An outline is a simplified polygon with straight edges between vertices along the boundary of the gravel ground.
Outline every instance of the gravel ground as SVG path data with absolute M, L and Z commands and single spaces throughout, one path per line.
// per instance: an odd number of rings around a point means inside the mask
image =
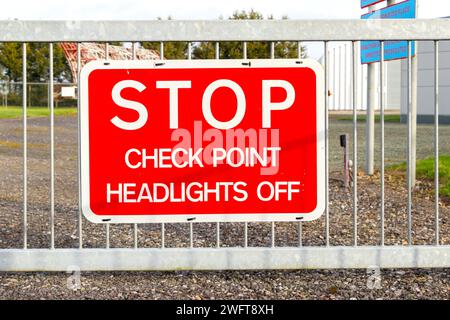
M 313 271 L 309 270 L 293 271 L 233 272 L 229 271 L 217 272 L 164 272 L 82 273 L 81 278 L 81 289 L 73 290 L 67 288 L 67 275 L 62 273 L 34 273 L 20 274 L 14 273 L 0 274 L 0 298 L 5 299 L 180 299 L 347 299 L 448 299 L 450 291 L 450 270 L 382 270 L 379 288 L 368 286 L 369 277 L 365 270 L 355 270 Z
M 383 299 L 402 298 L 425 298 L 448 299 L 450 284 L 449 269 L 439 270 L 382 270 L 381 289 L 369 289 L 366 284 L 369 277 L 365 270 L 230 272 L 173 272 L 83 273 L 81 290 L 73 291 L 66 288 L 67 275 L 63 273 L 0 273 L 0 298 L 97 298 L 202 299 L 239 298 L 306 299 L 379 298 Z M 22 132 L 20 119 L 0 120 L 0 248 L 16 248 L 22 246 Z M 76 130 L 77 122 L 75 117 L 56 117 L 56 176 L 55 215 L 56 247 L 63 248 L 76 247 L 78 243 L 77 232 L 78 215 L 77 208 L 77 174 L 76 151 L 77 147 Z M 49 121 L 45 118 L 34 118 L 29 121 L 28 179 L 29 191 L 29 227 L 28 236 L 30 248 L 44 248 L 49 246 L 50 239 L 49 226 Z M 353 237 L 352 192 L 343 188 L 339 170 L 342 165 L 342 151 L 337 143 L 339 134 L 352 132 L 351 122 L 330 120 L 330 244 L 335 245 L 351 245 Z M 377 245 L 379 241 L 380 182 L 378 174 L 368 177 L 359 172 L 358 177 L 358 242 L 362 245 Z M 407 244 L 405 180 L 400 177 L 386 177 L 386 244 Z M 413 209 L 413 238 L 415 244 L 431 244 L 434 238 L 434 206 L 430 183 L 420 180 L 415 190 Z M 387 123 L 386 128 L 386 164 L 403 161 L 405 157 L 406 125 Z M 166 247 L 189 247 L 189 229 L 187 224 L 166 224 Z M 92 224 L 83 220 L 83 242 L 85 247 L 105 247 L 105 226 Z M 298 223 L 276 223 L 276 246 L 294 246 L 298 244 Z M 243 223 L 226 223 L 221 226 L 221 246 L 243 246 Z M 324 245 L 324 218 L 303 225 L 303 245 Z M 270 223 L 249 223 L 249 246 L 267 246 L 271 243 Z M 129 247 L 133 245 L 133 229 L 131 225 L 111 225 L 111 247 Z M 215 224 L 194 224 L 194 246 L 199 247 L 215 246 Z M 139 247 L 157 247 L 161 244 L 160 225 L 139 225 Z M 418 159 L 433 154 L 432 126 L 420 125 L 418 129 Z M 441 199 L 441 235 L 443 244 L 450 244 L 450 213 L 447 199 Z M 364 127 L 361 123 L 358 130 L 358 142 L 360 165 L 364 160 Z M 441 139 L 441 151 L 449 153 L 450 139 Z M 450 126 L 441 126 L 441 137 L 450 136 Z

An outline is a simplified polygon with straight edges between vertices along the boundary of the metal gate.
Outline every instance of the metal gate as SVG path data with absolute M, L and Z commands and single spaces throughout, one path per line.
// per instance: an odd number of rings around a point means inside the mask
M 268 225 L 251 225 L 247 223 L 187 224 L 175 227 L 186 237 L 182 245 L 168 245 L 166 235 L 170 225 L 132 225 L 127 229 L 130 246 L 111 247 L 110 236 L 114 225 L 94 226 L 105 229 L 96 232 L 96 238 L 100 233 L 102 245 L 86 244 L 90 237 L 85 231 L 91 227 L 78 210 L 74 234 L 57 234 L 56 212 L 62 220 L 70 210 L 55 202 L 55 179 L 59 178 L 55 166 L 55 112 L 52 89 L 50 91 L 49 158 L 49 205 L 43 214 L 49 219 L 42 229 L 44 244 L 30 245 L 28 229 L 34 215 L 29 213 L 30 205 L 28 182 L 34 174 L 28 167 L 28 123 L 26 101 L 27 92 L 23 89 L 23 200 L 21 208 L 21 223 L 14 228 L 2 226 L 0 233 L 19 234 L 21 239 L 15 246 L 0 249 L 0 271 L 64 271 L 70 266 L 76 266 L 83 270 L 183 270 L 338 268 L 365 268 L 371 266 L 386 268 L 429 268 L 450 266 L 450 244 L 442 240 L 442 231 L 447 237 L 449 217 L 440 214 L 439 195 L 439 171 L 435 172 L 432 214 L 428 220 L 434 228 L 428 231 L 428 243 L 415 239 L 414 218 L 425 213 L 414 204 L 412 180 L 409 169 L 405 179 L 406 188 L 403 196 L 407 199 L 404 218 L 394 223 L 404 224 L 405 241 L 393 240 L 391 245 L 385 238 L 385 232 L 391 225 L 386 219 L 385 198 L 385 150 L 384 91 L 380 92 L 380 159 L 379 184 L 374 192 L 379 202 L 370 232 L 376 232 L 362 245 L 359 240 L 365 233 L 358 228 L 369 212 L 359 210 L 360 202 L 359 176 L 355 173 L 353 187 L 345 193 L 351 208 L 332 208 L 330 199 L 338 189 L 326 193 L 327 209 L 315 228 L 307 235 L 309 224 L 300 222 L 289 226 L 296 234 L 287 241 L 279 241 L 288 233 L 278 232 L 279 224 L 273 222 Z M 28 42 L 50 43 L 49 72 L 50 88 L 54 87 L 53 72 L 53 42 L 102 42 L 123 41 L 133 42 L 146 41 L 161 42 L 161 55 L 166 41 L 189 42 L 187 58 L 190 59 L 193 44 L 206 41 L 215 43 L 216 59 L 220 57 L 220 42 L 233 41 L 242 43 L 242 58 L 247 60 L 247 43 L 254 41 L 270 42 L 270 57 L 275 58 L 275 43 L 281 41 L 307 42 L 322 42 L 325 54 L 323 62 L 327 71 L 327 49 L 332 41 L 349 41 L 353 49 L 352 64 L 353 119 L 352 123 L 353 165 L 358 167 L 358 131 L 355 76 L 358 41 L 371 40 L 385 41 L 400 40 L 434 41 L 435 55 L 434 75 L 435 105 L 434 148 L 435 166 L 438 170 L 439 142 L 439 98 L 438 55 L 439 41 L 450 40 L 450 19 L 419 20 L 345 20 L 217 21 L 0 21 L 0 42 L 15 42 L 23 44 L 23 80 L 26 88 L 27 59 L 26 50 Z M 329 121 L 327 96 L 326 101 L 326 161 L 325 166 L 327 190 L 330 190 Z M 406 150 L 407 167 L 411 169 L 411 107 L 409 114 Z M 333 220 L 345 211 L 349 211 L 347 227 L 334 229 Z M 71 236 L 73 246 L 58 246 L 56 239 Z M 148 240 L 144 233 L 147 228 L 153 228 L 152 235 L 158 234 L 158 242 Z M 263 239 L 253 246 L 250 234 Z M 5 215 L 9 209 L 0 204 L 0 215 Z M 348 243 L 342 244 L 338 235 L 348 236 Z M 385 80 L 382 72 L 379 80 L 383 89 Z M 408 87 L 411 93 L 411 76 L 409 72 Z M 326 94 L 330 82 L 326 80 Z M 407 103 L 411 106 L 411 94 Z M 58 183 L 69 177 L 63 176 Z M 330 235 L 331 228 L 336 235 Z

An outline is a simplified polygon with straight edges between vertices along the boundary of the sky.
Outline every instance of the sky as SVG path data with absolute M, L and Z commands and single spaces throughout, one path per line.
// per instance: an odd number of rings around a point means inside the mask
M 0 19 L 41 20 L 142 20 L 170 17 L 177 19 L 215 19 L 219 17 L 227 18 L 236 10 L 247 10 L 254 9 L 266 15 L 273 14 L 275 18 L 280 18 L 285 15 L 292 19 L 342 19 L 359 18 L 363 12 L 360 8 L 360 0 L 223 0 L 91 0 L 8 0 L 1 0 Z M 432 18 L 444 16 L 450 16 L 450 0 L 419 0 L 419 18 Z

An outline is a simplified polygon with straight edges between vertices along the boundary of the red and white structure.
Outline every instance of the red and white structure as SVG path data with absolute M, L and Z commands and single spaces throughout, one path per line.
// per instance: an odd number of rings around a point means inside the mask
M 103 60 L 106 58 L 113 60 L 131 60 L 133 56 L 132 48 L 128 48 L 123 46 L 108 45 L 108 57 L 106 57 L 106 43 L 80 43 L 81 67 L 94 60 Z M 76 83 L 77 75 L 77 43 L 69 42 L 64 43 L 59 44 L 63 50 L 70 67 L 74 81 Z M 136 48 L 136 60 L 156 60 L 160 59 L 160 55 L 157 51 L 143 48 Z

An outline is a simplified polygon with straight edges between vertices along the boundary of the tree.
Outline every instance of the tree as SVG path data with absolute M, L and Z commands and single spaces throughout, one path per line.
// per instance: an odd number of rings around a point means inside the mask
M 187 55 L 188 43 L 186 42 L 164 42 L 164 50 L 163 54 L 165 59 L 186 59 Z M 154 50 L 158 52 L 160 51 L 160 42 L 142 42 L 141 44 L 143 48 L 148 49 Z M 169 15 L 168 20 L 173 20 Z M 162 20 L 159 16 L 157 20 Z
M 188 42 L 164 42 L 164 58 L 169 59 L 187 59 Z M 239 59 L 243 58 L 243 42 L 220 42 L 220 59 Z M 247 42 L 247 58 L 254 59 L 270 58 L 270 42 Z M 275 58 L 298 58 L 298 42 L 292 42 L 284 41 L 275 43 Z M 193 43 L 192 59 L 215 59 L 215 43 L 209 42 Z M 235 11 L 229 20 L 241 20 L 245 19 L 256 20 L 261 20 L 265 17 L 256 11 L 252 10 L 248 12 L 244 11 Z M 142 42 L 142 47 L 160 52 L 160 42 Z M 302 45 L 302 58 L 306 58 L 307 54 L 306 47 Z M 274 19 L 271 14 L 267 19 Z M 167 20 L 171 20 L 170 16 Z M 282 18 L 287 20 L 287 17 Z
M 242 59 L 244 47 L 242 42 L 220 42 L 220 59 Z M 270 58 L 270 51 L 271 43 L 266 41 L 267 42 L 247 42 L 247 58 L 252 59 L 265 59 Z M 298 58 L 298 42 L 292 42 L 284 41 L 282 42 L 276 42 L 274 49 L 275 58 Z M 203 42 L 194 47 L 193 57 L 200 59 L 215 59 L 215 44 L 210 42 Z M 252 10 L 250 12 L 242 11 L 237 11 L 228 19 L 233 20 L 242 20 L 246 19 L 253 20 L 263 20 L 264 18 L 262 14 Z M 307 54 L 306 47 L 302 46 L 302 58 L 306 58 Z M 267 19 L 273 19 L 273 16 L 269 15 Z M 287 19 L 287 17 L 283 17 L 283 19 Z
M 2 43 L 0 46 L 0 64 L 4 68 L 4 72 L 6 76 L 8 76 L 10 80 L 14 81 L 18 81 L 22 76 L 22 49 L 21 44 L 17 43 Z
M 31 82 L 39 82 L 48 80 L 49 76 L 49 44 L 45 43 L 29 43 L 27 46 L 27 80 Z M 11 81 L 22 81 L 22 45 L 18 43 L 2 43 L 0 46 L 0 65 L 5 68 L 5 72 Z M 72 77 L 68 63 L 60 46 L 54 44 L 53 49 L 53 58 L 54 79 L 58 81 L 66 80 L 70 82 Z
M 187 53 L 188 43 L 186 42 L 164 42 L 164 58 L 167 59 L 186 59 L 187 57 Z M 143 48 L 147 49 L 156 50 L 154 51 L 160 52 L 160 42 L 143 42 L 142 45 Z

